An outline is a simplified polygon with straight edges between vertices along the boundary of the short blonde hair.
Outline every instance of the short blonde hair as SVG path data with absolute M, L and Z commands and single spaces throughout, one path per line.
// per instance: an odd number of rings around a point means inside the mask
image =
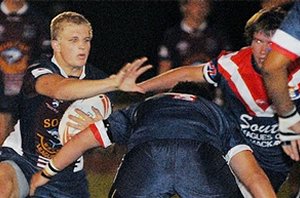
M 64 27 L 65 27 L 65 23 L 75 24 L 80 25 L 84 24 L 88 26 L 90 29 L 89 33 L 91 38 L 92 38 L 93 34 L 93 32 L 91 24 L 84 16 L 78 13 L 69 11 L 67 11 L 59 14 L 55 17 L 52 20 L 50 26 L 51 36 L 51 40 L 57 40 L 57 38 L 60 32 L 63 31 Z

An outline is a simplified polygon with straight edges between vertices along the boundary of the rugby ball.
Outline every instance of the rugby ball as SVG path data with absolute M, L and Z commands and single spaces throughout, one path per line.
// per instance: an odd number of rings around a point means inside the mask
M 58 130 L 60 140 L 63 145 L 69 141 L 72 137 L 73 136 L 80 132 L 80 130 L 74 128 L 69 126 L 67 126 L 67 122 L 74 122 L 68 118 L 69 115 L 73 115 L 79 117 L 80 117 L 75 111 L 75 109 L 79 109 L 90 116 L 90 117 L 94 117 L 95 115 L 94 111 L 92 110 L 92 106 L 93 107 L 97 108 L 100 112 L 103 118 L 106 119 L 108 118 L 112 111 L 112 108 L 111 103 L 109 99 L 106 95 L 102 94 L 89 98 L 78 100 L 71 104 L 65 112 L 60 122 Z

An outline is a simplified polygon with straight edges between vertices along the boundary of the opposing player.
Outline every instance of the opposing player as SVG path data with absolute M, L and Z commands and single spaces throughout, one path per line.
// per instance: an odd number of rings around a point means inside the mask
M 188 66 L 175 69 L 147 81 L 140 84 L 144 89 L 148 91 L 172 87 L 176 82 L 184 80 L 210 83 L 222 89 L 227 106 L 224 107 L 230 117 L 236 120 L 240 125 L 243 137 L 253 150 L 254 155 L 261 166 L 268 176 L 275 190 L 278 191 L 280 187 L 286 179 L 290 170 L 293 161 L 283 152 L 280 145 L 277 116 L 267 96 L 261 74 L 261 67 L 269 51 L 272 35 L 279 26 L 286 14 L 281 8 L 274 8 L 269 10 L 265 9 L 258 12 L 249 19 L 245 27 L 245 36 L 250 45 L 236 52 L 229 53 L 224 52 L 217 58 L 208 63 L 196 66 Z
M 283 147 L 286 153 L 295 160 L 300 160 L 299 152 L 300 146 L 300 126 L 299 105 L 299 80 L 296 79 L 300 77 L 298 73 L 291 73 L 292 66 L 291 63 L 297 59 L 299 60 L 300 52 L 300 29 L 299 31 L 300 23 L 300 2 L 296 1 L 291 11 L 279 28 L 272 39 L 273 44 L 272 46 L 272 50 L 267 57 L 263 69 L 263 73 L 264 79 L 268 93 L 273 102 L 279 117 L 279 127 L 283 140 L 287 142 L 291 142 L 291 146 L 286 144 Z M 297 70 L 300 68 L 297 65 Z
M 106 139 L 107 134 L 113 142 L 120 144 L 127 144 L 129 152 L 125 156 L 111 190 L 109 197 L 170 197 L 177 193 L 181 198 L 220 197 L 229 197 L 236 198 L 242 196 L 228 167 L 222 155 L 223 155 L 234 172 L 250 191 L 254 197 L 276 197 L 268 179 L 252 155 L 250 147 L 244 144 L 239 132 L 238 125 L 227 118 L 217 105 L 198 95 L 200 94 L 207 98 L 209 94 L 207 87 L 187 82 L 178 84 L 171 92 L 156 95 L 147 99 L 143 102 L 134 104 L 125 109 L 116 111 L 105 121 L 106 125 L 101 121 L 91 125 L 76 136 L 70 140 L 50 162 L 46 168 L 33 176 L 31 184 L 31 196 L 39 185 L 43 185 L 51 179 L 50 182 L 60 175 L 60 171 L 90 148 L 103 145 L 101 139 Z M 83 124 L 82 129 L 87 127 Z
M 92 27 L 88 20 L 83 16 L 74 12 L 63 12 L 55 17 L 51 22 L 51 43 L 54 55 L 51 60 L 43 60 L 29 67 L 24 78 L 24 84 L 21 91 L 19 123 L 15 128 L 15 130 L 5 141 L 0 151 L 0 193 L 1 197 L 26 197 L 29 192 L 29 181 L 32 175 L 45 166 L 52 157 L 60 150 L 62 145 L 58 138 L 58 128 L 59 122 L 64 112 L 71 103 L 75 100 L 89 97 L 108 92 L 117 90 L 128 91 L 142 91 L 135 83 L 136 78 L 142 73 L 152 66 L 139 67 L 148 59 L 144 58 L 138 59 L 131 63 L 126 64 L 117 74 L 108 77 L 101 71 L 86 64 L 90 50 L 92 35 Z M 87 183 L 83 169 L 83 162 L 80 160 L 71 165 L 63 171 L 63 173 L 51 182 L 36 192 L 35 197 L 56 197 L 63 198 L 80 197 L 85 198 L 89 197 Z M 14 145 L 19 139 L 22 143 L 20 150 L 18 150 L 18 144 Z

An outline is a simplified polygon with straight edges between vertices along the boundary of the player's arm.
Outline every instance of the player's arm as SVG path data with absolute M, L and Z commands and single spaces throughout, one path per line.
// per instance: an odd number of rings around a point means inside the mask
M 137 86 L 135 82 L 138 77 L 143 73 L 152 67 L 151 65 L 142 66 L 147 60 L 147 58 L 142 58 L 134 61 L 134 62 L 126 64 L 117 74 L 113 75 L 108 78 L 99 80 L 81 80 L 69 78 L 64 78 L 56 74 L 49 74 L 42 76 L 38 78 L 35 86 L 36 90 L 39 94 L 45 95 L 54 98 L 64 100 L 73 100 L 83 98 L 91 97 L 101 93 L 104 93 L 112 91 L 121 90 L 121 91 L 144 92 L 141 88 Z
M 180 81 L 189 81 L 200 82 L 204 82 L 205 80 L 203 76 L 203 66 L 205 65 L 200 65 L 198 66 L 184 66 L 170 70 L 164 73 L 152 78 L 142 82 L 138 84 L 141 88 L 147 92 L 152 91 L 159 91 L 166 90 L 171 88 Z
M 95 129 L 95 125 L 91 125 L 91 126 L 82 131 L 73 137 L 69 140 L 48 164 L 44 169 L 38 172 L 32 176 L 30 187 L 30 196 L 33 196 L 35 191 L 37 187 L 44 185 L 54 176 L 81 156 L 83 155 L 83 153 L 89 149 L 100 146 L 103 146 L 100 140 L 98 135 L 98 139 L 95 134 L 95 130 L 102 130 L 99 128 Z
M 246 150 L 239 152 L 233 156 L 229 162 L 229 164 L 234 173 L 252 195 L 253 197 L 258 198 L 269 198 L 276 197 L 276 195 L 268 178 L 264 172 L 260 167 L 252 154 L 253 153 L 249 150 Z
M 295 132 L 300 133 L 300 116 L 289 95 L 288 88 L 288 72 L 287 68 L 291 61 L 289 57 L 284 55 L 278 51 L 272 50 L 268 55 L 263 67 L 263 75 L 265 83 L 269 96 L 273 102 L 277 112 L 279 115 L 279 129 L 281 133 L 280 138 L 282 142 L 291 142 L 282 146 L 285 153 L 290 156 L 292 160 L 299 161 L 300 159 L 299 149 L 300 143 L 299 134 L 295 134 Z
M 268 56 L 264 63 L 263 70 L 263 75 L 266 87 L 269 95 L 275 107 L 278 114 L 282 116 L 286 116 L 289 112 L 293 110 L 294 105 L 289 96 L 288 91 L 288 73 L 287 68 L 291 61 L 288 57 L 274 50 L 272 50 L 268 55 Z

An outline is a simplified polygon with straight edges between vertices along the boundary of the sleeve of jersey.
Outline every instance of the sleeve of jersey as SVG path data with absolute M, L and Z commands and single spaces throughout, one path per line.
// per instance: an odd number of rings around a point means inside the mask
M 90 125 L 89 127 L 95 138 L 97 140 L 101 147 L 106 148 L 112 144 L 110 139 L 108 135 L 108 129 L 105 125 L 103 121 L 99 121 L 95 123 Z
M 229 115 L 225 115 L 222 111 L 220 111 L 220 115 L 222 119 L 220 123 L 219 133 L 220 139 L 220 145 L 222 145 L 222 150 L 224 154 L 224 158 L 227 162 L 229 164 L 232 157 L 239 153 L 243 151 L 248 150 L 252 152 L 252 150 L 247 144 L 240 131 L 241 130 L 239 125 L 237 121 Z
M 218 73 L 217 69 L 215 65 L 215 61 L 212 61 L 207 63 L 203 66 L 202 70 L 204 79 L 210 84 L 214 85 L 216 87 L 218 85 L 217 81 L 218 77 Z
M 272 49 L 277 51 L 282 54 L 288 57 L 289 59 L 294 60 L 300 56 L 300 6 L 300 2 L 298 1 L 296 2 L 295 2 L 294 6 L 289 13 L 285 19 L 282 23 L 279 29 L 277 30 L 272 38 Z
M 47 74 L 51 74 L 53 73 L 50 69 L 41 67 L 38 67 L 34 68 L 34 66 L 31 70 L 31 73 L 35 79 L 36 79 L 41 76 Z
M 245 144 L 242 144 L 238 145 L 230 149 L 224 157 L 224 158 L 229 165 L 230 161 L 232 158 L 234 156 L 240 152 L 249 150 L 249 151 L 253 152 L 251 148 L 247 145 Z
M 120 109 L 115 111 L 109 116 L 107 120 L 110 124 L 109 130 L 110 129 L 111 140 L 115 143 L 123 145 L 127 144 L 131 137 L 135 126 L 137 114 L 136 111 L 138 104 L 133 104 L 135 105 L 131 105 L 125 109 Z

